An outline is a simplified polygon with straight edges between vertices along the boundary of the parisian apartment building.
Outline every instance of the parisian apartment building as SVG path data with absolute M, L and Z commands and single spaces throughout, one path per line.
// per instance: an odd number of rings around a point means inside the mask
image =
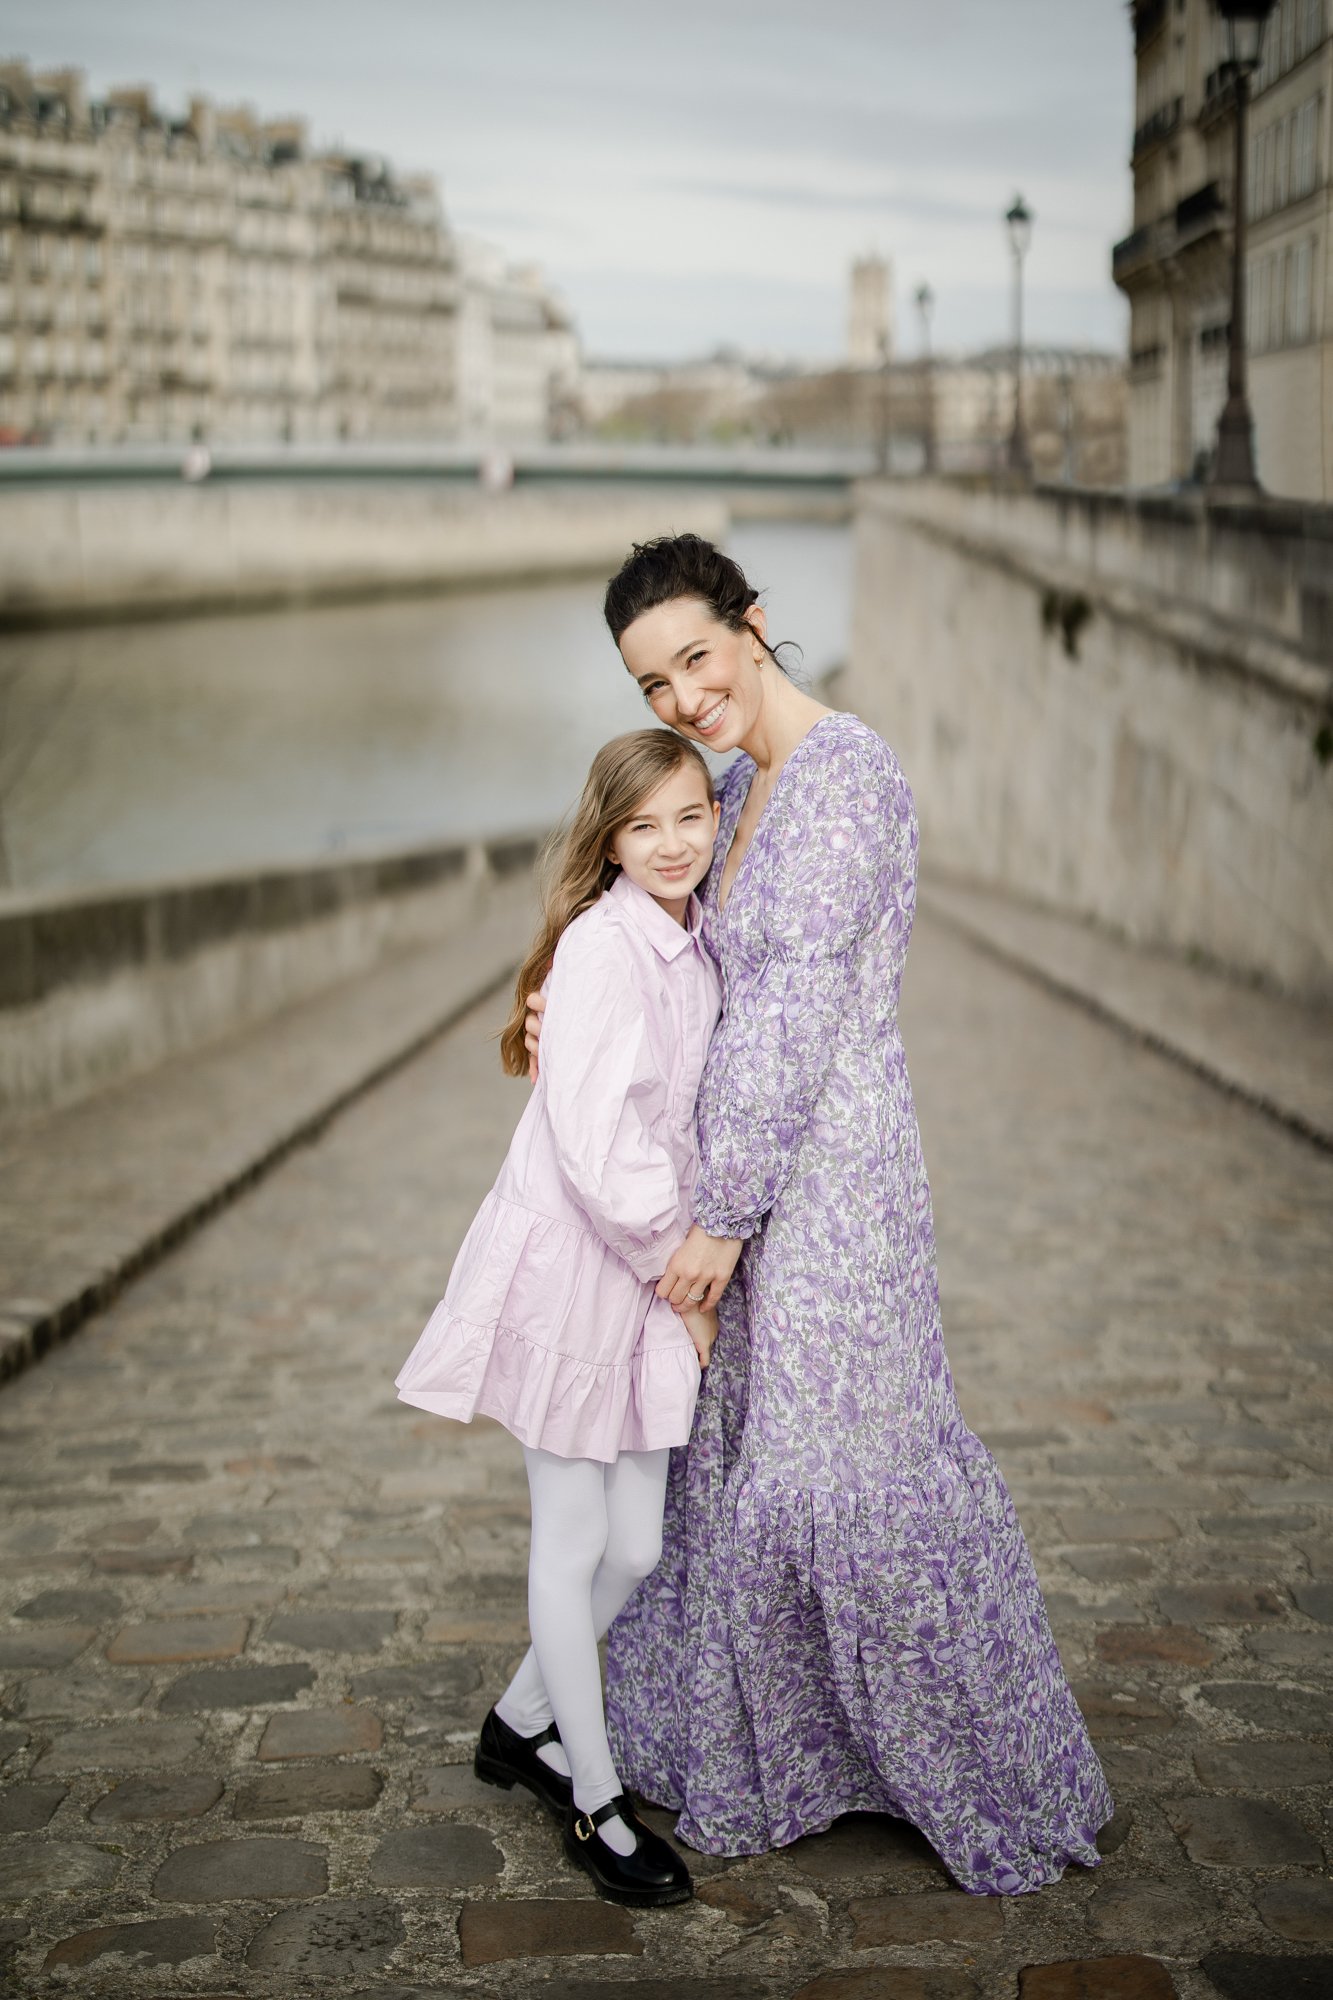
M 1222 26 L 1209 0 L 1136 0 L 1133 10 L 1138 95 L 1132 153 L 1134 228 L 1113 252 L 1113 274 L 1131 308 L 1128 477 L 1137 486 L 1190 478 L 1205 468 L 1226 394 L 1234 211 L 1234 91 L 1226 65 Z M 1333 499 L 1333 0 L 1279 0 L 1268 17 L 1261 66 L 1252 78 L 1246 177 L 1246 331 L 1258 477 L 1269 493 L 1290 498 Z
M 565 309 L 537 272 L 451 230 L 432 178 L 398 174 L 383 160 L 312 149 L 301 121 L 268 122 L 197 96 L 180 119 L 167 115 L 144 88 L 116 90 L 93 100 L 79 71 L 36 74 L 13 62 L 0 65 L 0 437 L 64 443 L 426 441 L 526 442 L 558 434 L 572 403 L 578 364 L 577 337 Z

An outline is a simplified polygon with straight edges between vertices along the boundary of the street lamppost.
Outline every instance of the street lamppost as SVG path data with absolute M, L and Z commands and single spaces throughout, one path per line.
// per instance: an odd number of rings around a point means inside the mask
M 1216 447 L 1209 482 L 1210 486 L 1256 490 L 1259 484 L 1254 463 L 1253 420 L 1247 392 L 1246 291 L 1246 183 L 1248 107 L 1251 77 L 1259 66 L 1265 27 L 1274 0 L 1214 0 L 1226 30 L 1227 60 L 1235 94 L 1232 289 L 1228 350 L 1227 398 L 1219 420 Z
M 922 436 L 923 440 L 923 470 L 931 475 L 936 469 L 936 448 L 933 381 L 933 360 L 930 341 L 931 319 L 934 303 L 934 295 L 929 285 L 924 282 L 917 288 L 915 299 L 921 323 L 923 392 Z
M 1017 194 L 1005 216 L 1014 263 L 1013 307 L 1014 351 L 1014 408 L 1008 455 L 1010 469 L 1025 476 L 1031 471 L 1022 411 L 1023 344 L 1023 262 L 1030 246 L 1033 217 L 1021 194 Z

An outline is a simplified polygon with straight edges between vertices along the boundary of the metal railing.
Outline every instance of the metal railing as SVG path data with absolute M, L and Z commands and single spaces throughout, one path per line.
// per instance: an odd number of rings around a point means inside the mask
M 1133 136 L 1132 155 L 1135 159 L 1149 147 L 1164 140 L 1179 127 L 1183 113 L 1183 98 L 1178 96 L 1172 100 L 1162 105 L 1138 126 Z
M 475 484 L 484 476 L 517 486 L 565 482 L 606 485 L 675 483 L 701 486 L 766 486 L 840 489 L 874 470 L 873 454 L 868 451 L 754 446 L 734 449 L 708 447 L 569 445 L 359 444 L 229 445 L 210 444 L 207 476 L 212 480 L 293 482 L 395 479 Z M 179 481 L 185 444 L 97 447 L 17 447 L 0 451 L 0 488 L 29 484 Z

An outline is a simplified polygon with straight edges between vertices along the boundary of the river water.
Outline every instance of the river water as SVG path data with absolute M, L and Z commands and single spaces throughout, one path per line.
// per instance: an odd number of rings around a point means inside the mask
M 577 795 L 593 750 L 610 735 L 652 720 L 616 655 L 601 619 L 601 583 L 589 580 L 367 603 L 95 627 L 6 637 L 0 644 L 0 889 L 83 888 L 216 872 L 550 825 Z M 728 544 L 767 603 L 771 638 L 799 640 L 810 680 L 846 658 L 850 615 L 850 532 L 844 527 L 811 523 L 737 524 Z

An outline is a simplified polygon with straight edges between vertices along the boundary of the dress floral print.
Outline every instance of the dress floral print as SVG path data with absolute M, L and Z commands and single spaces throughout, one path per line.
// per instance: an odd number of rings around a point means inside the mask
M 1009 1493 L 990 1453 L 962 1420 L 943 1346 L 930 1196 L 896 1013 L 914 906 L 917 829 L 910 789 L 889 748 L 853 716 L 823 717 L 787 760 L 721 910 L 717 881 L 755 766 L 744 756 L 724 775 L 717 864 L 703 888 L 704 938 L 722 970 L 724 1002 L 699 1092 L 697 1218 L 710 1233 L 750 1239 L 721 1307 L 721 1330 L 687 1447 L 673 1453 L 663 1560 L 611 1629 L 607 1713 L 620 1774 L 647 1797 L 678 1809 L 680 1837 L 706 1853 L 753 1854 L 823 1829 L 846 1811 L 885 1811 L 916 1823 L 967 1891 L 1020 1894 L 1057 1879 L 1069 1862 L 1097 1865 L 1096 1832 L 1113 1811 L 1108 1788 L 1058 1659 L 1033 1566 Z

